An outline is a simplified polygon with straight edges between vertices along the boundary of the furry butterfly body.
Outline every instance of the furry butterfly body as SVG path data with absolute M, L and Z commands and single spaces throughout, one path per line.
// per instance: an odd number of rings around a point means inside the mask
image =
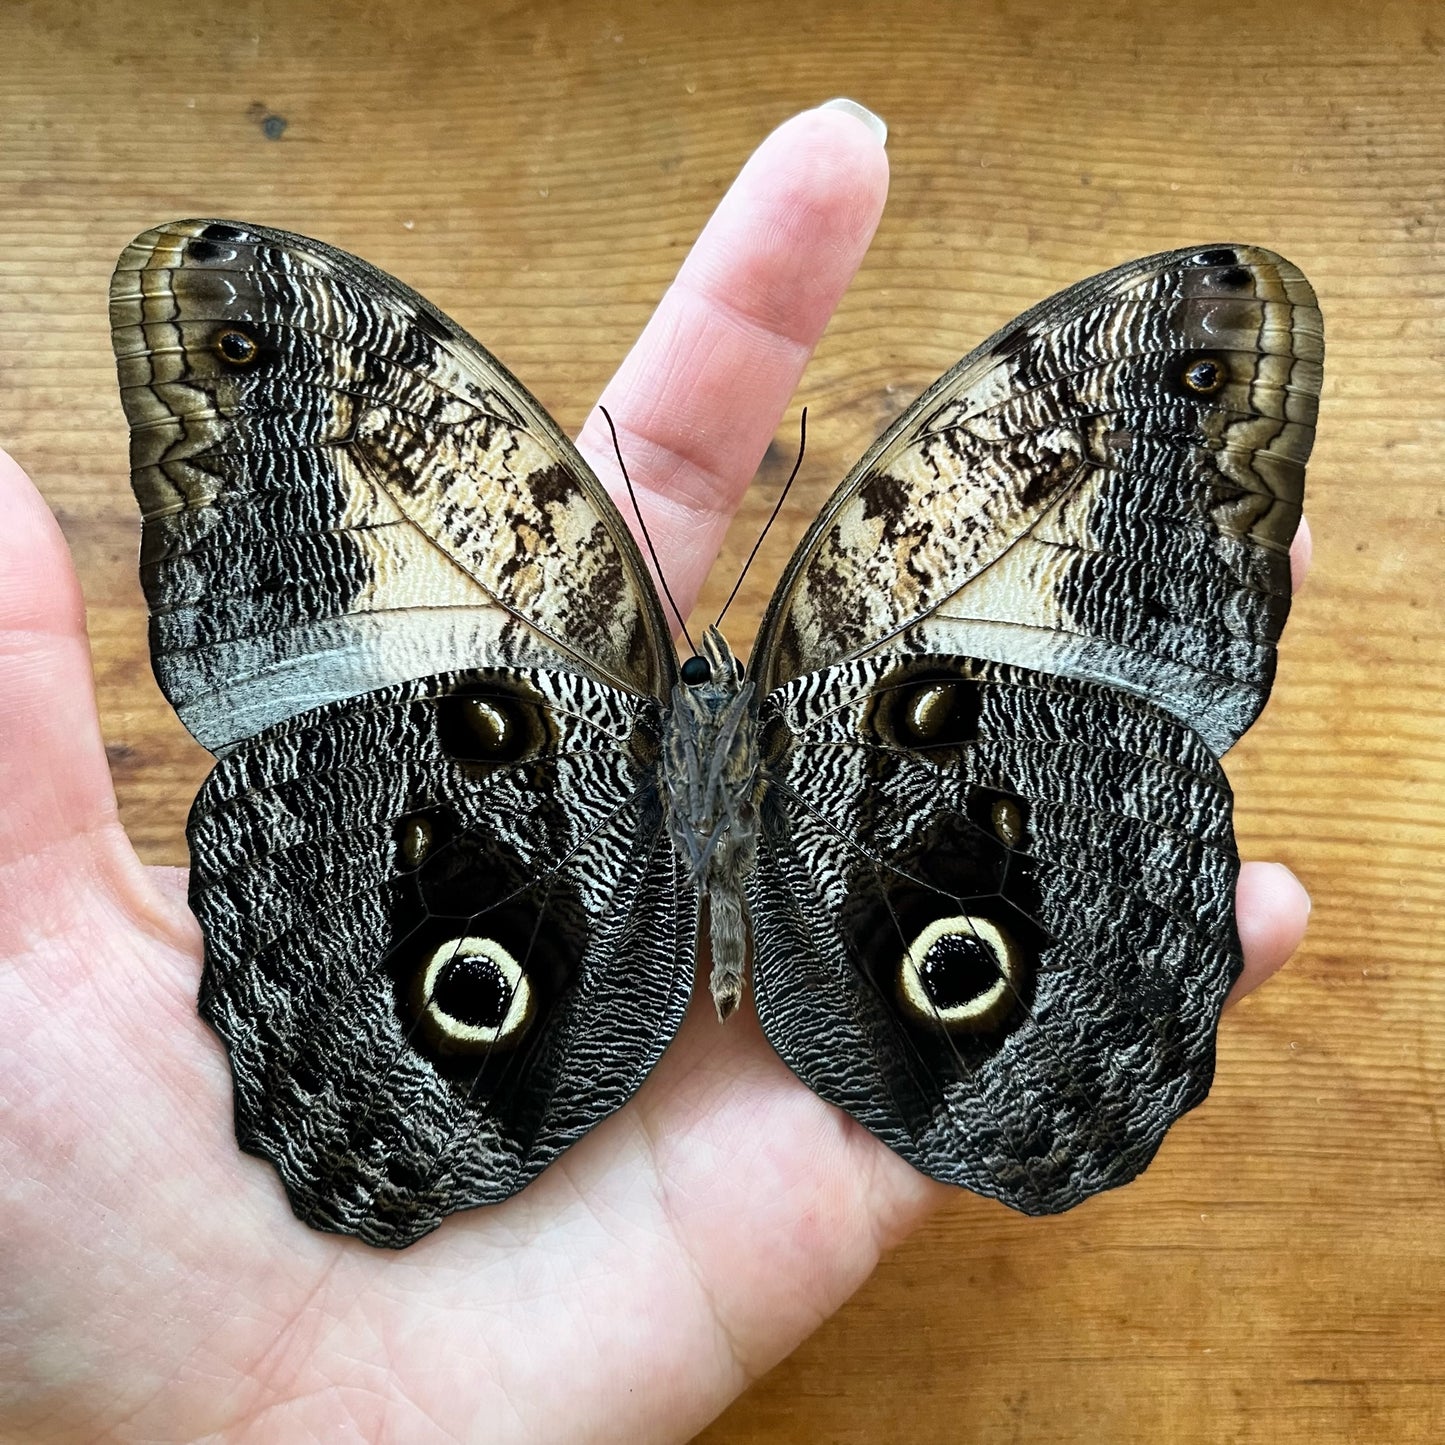
M 507 371 L 426 301 L 363 262 L 313 241 L 243 223 L 191 221 L 156 228 L 127 247 L 113 281 L 111 318 L 144 528 L 142 559 L 157 677 L 188 728 L 219 758 L 191 813 L 192 900 L 207 940 L 200 1009 L 230 1050 L 240 1144 L 274 1162 L 302 1219 L 383 1245 L 406 1245 L 456 1210 L 507 1198 L 634 1092 L 677 1030 L 691 989 L 702 901 L 711 917 L 714 997 L 725 1014 L 742 994 L 749 934 L 754 998 L 766 1035 L 800 1078 L 922 1169 L 1033 1213 L 1061 1209 L 1139 1173 L 1171 1123 L 1209 1090 L 1218 1012 L 1239 969 L 1229 788 L 1216 761 L 1264 705 L 1289 600 L 1288 546 L 1298 518 L 1323 361 L 1319 311 L 1301 273 L 1273 253 L 1241 246 L 1197 248 L 1138 260 L 1059 294 L 969 355 L 912 406 L 843 481 L 788 565 L 745 670 L 716 632 L 680 672 L 659 602 L 623 520 L 570 442 Z

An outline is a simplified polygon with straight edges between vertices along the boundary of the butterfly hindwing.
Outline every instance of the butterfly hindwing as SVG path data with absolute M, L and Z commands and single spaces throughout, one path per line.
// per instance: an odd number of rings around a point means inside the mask
M 690 986 L 696 911 L 663 833 L 648 761 L 657 751 L 657 707 L 573 673 L 507 670 L 445 675 L 330 704 L 238 745 L 213 770 L 192 809 L 192 903 L 208 941 L 201 1009 L 232 1053 L 238 1138 L 276 1165 L 301 1218 L 381 1244 L 404 1245 L 454 1210 L 506 1198 L 633 1092 L 677 1029 Z
M 1208 748 L 1167 711 L 1123 691 L 974 659 L 930 656 L 899 663 L 868 659 L 812 673 L 775 691 L 763 708 L 770 783 L 749 899 L 755 938 L 754 996 L 766 1035 L 797 1074 L 924 1171 L 1035 1213 L 1063 1209 L 1142 1170 L 1174 1117 L 1203 1099 L 1212 1076 L 1215 1022 L 1241 962 L 1232 909 L 1236 874 L 1227 784 Z
M 1232 903 L 1237 870 L 1228 786 L 1215 760 L 1251 722 L 1267 696 L 1289 600 L 1289 545 L 1297 524 L 1321 376 L 1321 320 L 1307 281 L 1285 260 L 1255 248 L 1227 245 L 1150 257 L 1085 282 L 1038 306 L 951 370 L 886 433 L 839 488 L 793 557 L 764 622 L 748 673 L 767 690 L 760 723 L 768 783 L 750 892 L 757 1007 L 766 1035 L 798 1075 L 926 1172 L 1038 1213 L 1062 1209 L 1140 1172 L 1170 1124 L 1209 1090 L 1219 1012 L 1242 963 Z
M 188 728 L 220 757 L 191 812 L 192 902 L 207 942 L 200 1008 L 230 1052 L 240 1143 L 274 1163 L 301 1218 L 381 1244 L 406 1245 L 455 1210 L 508 1197 L 633 1093 L 677 1029 L 693 974 L 696 899 L 663 830 L 655 774 L 661 704 L 676 668 L 657 598 L 622 519 L 575 449 L 514 378 L 428 303 L 368 264 L 317 242 L 251 225 L 198 220 L 158 227 L 127 247 L 111 284 L 115 348 L 132 439 L 133 486 L 145 518 L 141 560 L 157 678 Z

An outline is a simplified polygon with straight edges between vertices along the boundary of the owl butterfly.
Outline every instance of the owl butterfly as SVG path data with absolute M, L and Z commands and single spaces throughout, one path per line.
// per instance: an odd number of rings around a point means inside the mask
M 423 298 L 360 260 L 312 240 L 247 224 L 192 220 L 147 231 L 124 251 L 112 284 L 114 342 L 144 528 L 141 564 L 156 677 L 186 726 L 218 758 L 190 813 L 191 901 L 207 940 L 199 1009 L 230 1050 L 239 1145 L 273 1162 L 301 1219 L 378 1245 L 405 1246 L 457 1210 L 508 1198 L 634 1093 L 679 1027 L 692 985 L 702 899 L 709 900 L 718 1011 L 737 1003 L 750 930 L 754 998 L 765 1035 L 798 1077 L 923 1171 L 1034 1213 L 1058 1211 L 1139 1174 L 1173 1121 L 1207 1094 L 1222 1001 L 1240 969 L 1229 788 L 1217 762 L 1264 705 L 1289 604 L 1289 562 L 1322 375 L 1321 313 L 1301 272 L 1271 252 L 1236 244 L 1157 255 L 1112 270 L 1040 304 L 947 372 L 878 440 L 835 492 L 788 564 L 745 670 L 715 629 L 679 668 L 659 600 L 625 522 L 572 444 L 507 370 Z

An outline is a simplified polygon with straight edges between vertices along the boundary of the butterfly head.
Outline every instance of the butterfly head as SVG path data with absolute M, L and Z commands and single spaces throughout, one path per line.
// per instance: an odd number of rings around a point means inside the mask
M 743 669 L 726 640 L 716 627 L 710 627 L 703 633 L 701 649 L 683 662 L 679 670 L 680 681 L 690 689 L 712 688 L 734 694 L 743 681 Z

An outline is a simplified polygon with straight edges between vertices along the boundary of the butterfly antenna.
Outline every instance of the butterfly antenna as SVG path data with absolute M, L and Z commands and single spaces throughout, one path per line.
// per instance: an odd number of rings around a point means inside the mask
M 767 522 L 758 537 L 744 565 L 730 594 L 714 624 L 714 628 L 720 628 L 723 617 L 735 598 L 762 544 L 780 512 L 790 489 L 800 469 L 805 450 L 807 409 L 805 406 L 801 414 L 799 450 L 794 466 Z
M 691 637 L 684 618 L 671 592 L 641 511 L 635 491 L 624 463 L 614 422 L 607 408 L 599 404 L 598 408 L 608 425 L 619 467 L 641 531 L 663 592 L 674 613 L 692 655 L 698 655 L 698 650 Z

